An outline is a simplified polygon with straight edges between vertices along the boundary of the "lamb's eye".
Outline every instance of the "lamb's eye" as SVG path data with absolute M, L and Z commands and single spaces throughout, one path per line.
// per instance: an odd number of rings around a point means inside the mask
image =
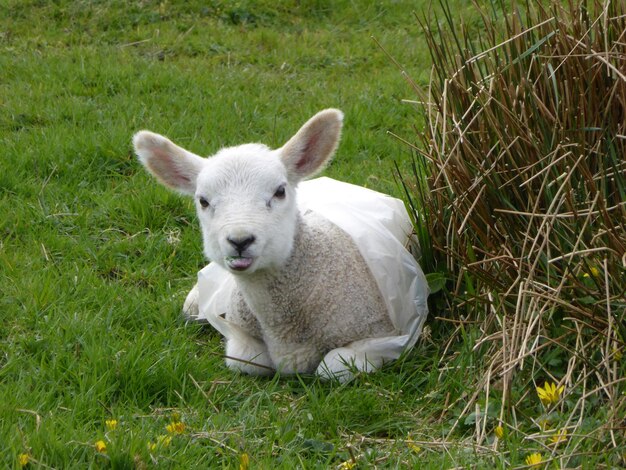
M 202 208 L 206 208 L 210 205 L 209 204 L 208 200 L 203 197 L 200 197 L 199 200 L 199 202 Z
M 278 199 L 284 199 L 286 194 L 285 185 L 280 185 L 275 192 L 274 197 Z

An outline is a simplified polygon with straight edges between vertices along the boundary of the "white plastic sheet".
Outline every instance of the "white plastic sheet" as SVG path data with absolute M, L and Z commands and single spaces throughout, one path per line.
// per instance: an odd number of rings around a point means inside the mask
M 418 338 L 428 312 L 427 299 L 429 293 L 427 281 L 418 263 L 407 249 L 412 231 L 412 224 L 402 201 L 365 188 L 323 177 L 300 183 L 298 187 L 298 204 L 301 211 L 312 210 L 325 217 L 350 235 L 367 263 L 385 300 L 391 321 L 400 335 L 381 338 L 367 338 L 351 344 L 349 348 L 339 348 L 329 352 L 318 370 L 322 376 L 325 370 L 337 370 L 337 363 L 355 355 L 366 358 L 367 364 L 355 364 L 360 370 L 374 370 L 384 362 L 398 358 L 403 351 L 413 346 Z M 223 318 L 222 314 L 229 311 L 232 292 L 236 287 L 233 275 L 216 264 L 212 262 L 198 273 L 198 294 L 199 320 L 206 320 L 226 338 L 244 335 L 248 334 Z

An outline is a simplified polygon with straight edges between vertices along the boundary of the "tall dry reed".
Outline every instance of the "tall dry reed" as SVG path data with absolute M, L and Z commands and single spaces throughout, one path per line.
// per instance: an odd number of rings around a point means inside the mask
M 567 457 L 575 454 L 592 437 L 597 450 L 624 446 L 626 406 L 624 353 L 626 337 L 626 1 L 597 0 L 585 2 L 529 2 L 510 8 L 502 3 L 481 9 L 482 23 L 470 31 L 444 6 L 444 18 L 421 20 L 431 52 L 433 65 L 429 87 L 419 87 L 406 77 L 416 91 L 426 124 L 413 141 L 416 154 L 414 173 L 401 178 L 416 213 L 416 228 L 424 248 L 426 269 L 447 278 L 439 319 L 454 322 L 459 331 L 471 323 L 482 333 L 474 348 L 488 358 L 464 410 L 472 413 L 480 397 L 501 396 L 499 420 L 522 430 L 515 411 L 528 397 L 518 389 L 549 380 L 562 385 L 572 405 L 562 408 L 570 436 L 585 433 L 585 439 L 569 439 Z M 582 425 L 591 413 L 590 400 L 606 409 L 605 420 L 592 433 Z M 486 431 L 477 425 L 477 439 L 482 440 Z

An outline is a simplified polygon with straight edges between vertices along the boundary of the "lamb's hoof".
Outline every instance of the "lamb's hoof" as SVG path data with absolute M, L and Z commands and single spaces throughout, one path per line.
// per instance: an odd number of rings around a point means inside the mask
M 340 365 L 335 364 L 329 365 L 323 361 L 317 369 L 315 374 L 323 380 L 333 382 L 337 382 L 343 384 L 347 383 L 353 380 L 357 371 L 356 371 L 354 367 L 350 367 L 344 363 Z
M 383 363 L 383 358 L 371 354 L 369 358 L 366 353 L 360 350 L 359 340 L 346 346 L 332 350 L 328 352 L 316 370 L 316 374 L 324 380 L 337 381 L 340 383 L 347 383 L 353 380 L 359 372 L 370 373 L 380 368 Z
M 199 314 L 198 297 L 198 288 L 196 284 L 188 294 L 184 303 L 182 314 L 186 322 L 205 322 L 205 320 L 198 318 Z

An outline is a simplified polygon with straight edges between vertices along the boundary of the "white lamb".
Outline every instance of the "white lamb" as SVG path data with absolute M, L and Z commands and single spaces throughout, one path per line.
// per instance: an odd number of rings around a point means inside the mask
M 329 162 L 338 144 L 344 115 L 338 110 L 327 109 L 316 114 L 281 148 L 274 150 L 260 144 L 248 144 L 222 149 L 211 158 L 202 158 L 179 147 L 163 136 L 146 131 L 137 132 L 133 140 L 136 152 L 143 165 L 165 185 L 194 198 L 202 231 L 205 256 L 233 274 L 237 285 L 224 318 L 237 327 L 238 333 L 226 339 L 226 363 L 230 368 L 252 374 L 290 373 L 309 373 L 315 371 L 324 376 L 345 374 L 348 363 L 360 370 L 373 370 L 382 363 L 383 357 L 372 364 L 360 344 L 365 339 L 398 335 L 376 281 L 351 237 L 327 219 L 311 211 L 301 213 L 296 202 L 296 187 L 301 180 L 318 172 Z M 185 309 L 197 315 L 197 287 L 193 288 L 186 302 Z M 342 352 L 323 362 L 325 355 L 334 350 Z

